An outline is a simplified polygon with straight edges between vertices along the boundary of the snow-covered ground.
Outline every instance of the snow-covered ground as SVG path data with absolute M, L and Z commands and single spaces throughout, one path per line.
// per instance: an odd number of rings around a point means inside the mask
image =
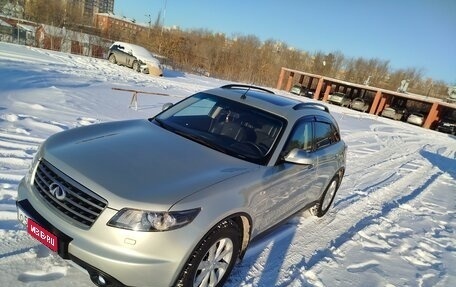
M 226 286 L 230 287 L 245 286 L 319 286 L 456 286 L 456 221 L 456 141 L 454 137 L 402 123 L 329 105 L 331 111 L 340 124 L 342 135 L 349 147 L 346 175 L 330 212 L 321 220 L 303 213 L 252 243 L 243 261 L 236 266 Z M 4 43 L 0 43 L 0 286 L 93 286 L 87 275 L 62 260 L 29 236 L 17 222 L 15 202 L 18 182 L 25 174 L 38 145 L 51 134 L 74 127 L 115 120 L 149 117 L 157 113 L 165 102 L 174 102 L 195 92 L 227 83 L 217 79 L 195 76 L 167 70 L 164 77 L 158 78 L 136 73 L 130 69 L 113 65 L 105 60 L 82 57 Z M 139 94 L 138 110 L 128 108 L 132 94 L 111 89 L 120 88 L 170 94 L 166 96 Z

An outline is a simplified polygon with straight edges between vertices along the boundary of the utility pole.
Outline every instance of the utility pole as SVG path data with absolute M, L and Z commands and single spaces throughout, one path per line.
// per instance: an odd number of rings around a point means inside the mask
M 148 39 L 150 39 L 151 25 L 151 15 L 149 14 L 144 15 L 149 19 L 148 24 Z
M 159 53 L 161 53 L 161 48 L 163 41 L 163 32 L 165 23 L 166 11 L 167 4 L 167 0 L 164 0 L 163 18 L 163 20 L 161 28 L 160 42 L 159 47 Z

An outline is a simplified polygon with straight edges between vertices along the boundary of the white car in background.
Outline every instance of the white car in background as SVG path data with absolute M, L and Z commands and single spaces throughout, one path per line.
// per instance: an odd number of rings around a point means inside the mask
M 364 112 L 367 112 L 369 108 L 369 103 L 367 103 L 364 99 L 360 98 L 355 98 L 350 104 L 350 108 L 356 110 Z
M 128 43 L 122 42 L 114 42 L 109 49 L 108 59 L 111 63 L 126 66 L 133 69 L 135 71 L 140 72 L 157 76 L 163 76 L 163 68 L 158 59 L 157 59 L 146 49 L 140 46 Z
M 351 103 L 351 99 L 349 96 L 349 95 L 339 92 L 335 92 L 335 93 L 329 95 L 328 100 L 329 103 L 339 105 L 343 107 L 349 107 Z
M 412 113 L 408 116 L 407 121 L 408 123 L 420 126 L 422 126 L 424 122 L 424 115 L 420 113 Z

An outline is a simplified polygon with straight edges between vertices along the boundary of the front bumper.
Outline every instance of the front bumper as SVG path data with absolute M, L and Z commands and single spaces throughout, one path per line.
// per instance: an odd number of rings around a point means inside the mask
M 339 97 L 335 96 L 331 97 L 329 100 L 328 98 L 328 102 L 333 103 L 331 104 L 342 105 L 343 101 L 343 99 Z
M 197 243 L 192 240 L 189 235 L 196 231 L 190 227 L 164 232 L 136 232 L 107 226 L 106 224 L 117 211 L 107 208 L 89 229 L 82 229 L 75 226 L 63 219 L 50 208 L 46 202 L 41 200 L 36 194 L 31 186 L 22 180 L 18 188 L 18 195 L 17 206 L 29 217 L 59 238 L 58 253 L 62 258 L 72 261 L 87 270 L 92 280 L 97 284 L 96 278 L 101 274 L 111 286 L 171 286 L 178 276 L 183 265 Z
M 422 120 L 418 119 L 408 119 L 407 121 L 408 123 L 420 126 L 422 126 L 423 122 Z

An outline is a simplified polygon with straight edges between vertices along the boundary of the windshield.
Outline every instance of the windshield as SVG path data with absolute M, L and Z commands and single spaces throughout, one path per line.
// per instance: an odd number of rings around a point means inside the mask
M 211 148 L 241 159 L 260 164 L 267 164 L 274 146 L 286 123 L 284 119 L 259 109 L 234 101 L 204 93 L 199 93 L 180 102 L 152 119 L 164 128 Z

